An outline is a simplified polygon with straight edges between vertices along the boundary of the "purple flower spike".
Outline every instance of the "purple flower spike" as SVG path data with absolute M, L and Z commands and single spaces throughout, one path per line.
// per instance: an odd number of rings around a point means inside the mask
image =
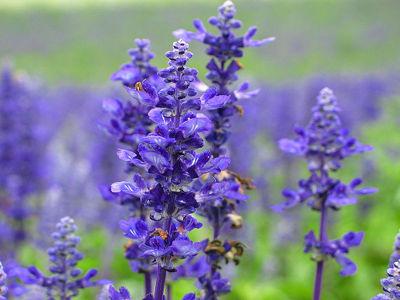
M 29 285 L 36 285 L 46 289 L 47 295 L 54 297 L 58 297 L 61 299 L 70 299 L 78 295 L 80 290 L 85 288 L 109 284 L 110 280 L 100 280 L 94 281 L 93 279 L 97 274 L 97 270 L 93 269 L 90 270 L 81 278 L 82 271 L 75 266 L 83 259 L 83 255 L 76 249 L 81 239 L 74 234 L 77 228 L 73 220 L 68 217 L 63 217 L 56 226 L 57 230 L 51 235 L 54 240 L 54 245 L 47 250 L 51 264 L 49 270 L 52 276 L 47 276 L 33 266 L 26 269 L 20 268 L 17 272 L 22 282 Z
M 237 11 L 232 1 L 225 1 L 218 9 L 218 15 L 210 18 L 207 22 L 217 29 L 217 34 L 208 32 L 201 20 L 194 20 L 193 25 L 197 31 L 193 32 L 181 29 L 174 32 L 175 36 L 188 41 L 193 40 L 200 42 L 207 46 L 206 53 L 211 57 L 206 66 L 208 72 L 206 76 L 211 85 L 201 98 L 202 107 L 207 111 L 207 115 L 213 126 L 206 136 L 206 140 L 210 145 L 210 152 L 201 157 L 197 157 L 197 174 L 207 174 L 196 183 L 197 187 L 196 199 L 199 203 L 198 213 L 207 218 L 213 230 L 213 239 L 209 245 L 212 249 L 217 244 L 228 244 L 233 241 L 219 241 L 222 228 L 228 225 L 235 229 L 242 227 L 242 218 L 237 212 L 237 205 L 246 201 L 247 197 L 243 191 L 253 188 L 251 181 L 225 169 L 229 163 L 227 144 L 231 133 L 232 119 L 235 115 L 243 115 L 243 109 L 237 102 L 241 99 L 248 99 L 254 97 L 258 91 L 250 91 L 249 83 L 245 82 L 235 89 L 233 85 L 238 79 L 238 71 L 244 67 L 238 60 L 243 56 L 245 48 L 260 46 L 271 42 L 273 38 L 258 41 L 253 39 L 257 31 L 256 27 L 250 27 L 245 36 L 237 36 L 236 30 L 242 28 L 242 22 L 235 19 Z M 215 279 L 216 283 L 223 282 L 223 289 L 220 284 L 213 284 L 215 276 L 221 276 L 216 270 L 222 267 L 218 264 L 227 258 L 225 250 L 208 252 L 208 265 L 214 265 L 210 273 L 199 279 L 200 285 L 204 291 L 204 299 L 217 299 L 218 295 L 225 293 L 229 282 L 227 279 Z
M 324 204 L 334 209 L 337 209 L 343 206 L 355 204 L 358 196 L 371 194 L 378 191 L 374 188 L 357 188 L 363 182 L 358 177 L 348 184 L 343 183 L 338 180 L 322 175 L 338 170 L 341 166 L 341 161 L 348 156 L 358 154 L 371 149 L 371 147 L 366 147 L 358 142 L 353 138 L 349 136 L 348 132 L 341 127 L 340 119 L 338 115 L 339 110 L 336 99 L 331 90 L 325 88 L 319 93 L 317 105 L 313 109 L 313 114 L 312 119 L 308 126 L 304 129 L 297 128 L 296 132 L 298 136 L 295 140 L 284 139 L 279 142 L 279 145 L 282 150 L 291 154 L 303 156 L 306 158 L 311 175 L 308 179 L 299 181 L 299 191 L 293 191 L 285 190 L 284 195 L 287 199 L 286 203 L 273 207 L 277 210 L 293 207 L 300 203 L 307 202 L 313 209 L 320 210 L 322 205 L 319 200 L 314 197 L 314 188 L 320 195 L 329 190 Z
M 377 190 L 373 188 L 359 188 L 362 182 L 361 178 L 355 178 L 348 184 L 342 182 L 338 179 L 332 177 L 332 174 L 342 167 L 342 162 L 346 157 L 372 150 L 372 147 L 363 145 L 354 138 L 350 136 L 348 131 L 342 127 L 339 115 L 340 110 L 338 106 L 336 98 L 330 89 L 325 88 L 320 91 L 317 100 L 317 104 L 313 107 L 311 120 L 306 128 L 294 128 L 297 138 L 293 140 L 285 139 L 279 141 L 279 147 L 286 153 L 304 157 L 307 162 L 310 175 L 307 179 L 298 180 L 298 190 L 286 189 L 281 192 L 286 199 L 283 203 L 272 206 L 273 211 L 280 212 L 293 208 L 301 203 L 305 203 L 320 214 L 320 225 L 318 238 L 312 230 L 306 235 L 304 241 L 305 245 L 304 252 L 312 254 L 313 260 L 317 263 L 313 300 L 319 300 L 321 296 L 324 261 L 328 258 L 334 258 L 341 267 L 340 275 L 345 276 L 353 275 L 357 271 L 357 267 L 347 256 L 351 248 L 359 246 L 364 236 L 363 232 L 349 232 L 338 240 L 329 240 L 327 232 L 327 215 L 330 210 L 337 210 L 344 206 L 356 204 L 359 196 L 375 193 Z
M 165 85 L 163 79 L 158 76 L 158 69 L 151 64 L 154 55 L 150 50 L 150 41 L 146 39 L 136 39 L 135 43 L 137 47 L 129 50 L 130 62 L 121 66 L 121 68 L 111 76 L 112 80 L 121 82 L 129 97 L 129 101 L 123 101 L 116 99 L 108 99 L 104 101 L 103 107 L 110 117 L 109 124 L 103 126 L 107 133 L 117 138 L 124 149 L 117 150 L 117 156 L 126 163 L 126 172 L 133 180 L 116 182 L 110 186 L 101 190 L 104 200 L 126 207 L 130 219 L 126 221 L 121 221 L 120 225 L 125 237 L 134 240 L 125 245 L 125 256 L 129 261 L 132 270 L 144 274 L 145 294 L 149 296 L 152 292 L 152 278 L 153 266 L 149 258 L 143 256 L 139 243 L 144 241 L 149 229 L 147 222 L 150 216 L 150 211 L 142 202 L 142 198 L 153 186 L 153 176 L 154 170 L 170 170 L 170 157 L 161 148 L 172 142 L 160 136 L 155 138 L 147 135 L 151 132 L 153 124 L 153 116 L 151 112 L 159 101 L 158 93 Z
M 165 54 L 169 61 L 168 67 L 157 72 L 161 83 L 154 84 L 147 80 L 135 86 L 136 92 L 135 96 L 138 102 L 148 104 L 148 117 L 152 125 L 148 127 L 149 132 L 138 137 L 135 147 L 118 151 L 119 158 L 128 163 L 135 174 L 132 181 L 122 181 L 111 184 L 111 191 L 125 197 L 135 198 L 140 205 L 140 217 L 119 222 L 125 236 L 131 240 L 128 244 L 126 255 L 131 261 L 135 261 L 132 267 L 146 274 L 151 274 L 151 265 L 157 266 L 157 278 L 154 293 L 146 287 L 146 294 L 149 299 L 163 300 L 166 272 L 174 271 L 179 260 L 193 257 L 205 247 L 202 243 L 193 243 L 187 235 L 193 229 L 200 228 L 201 224 L 190 215 L 200 206 L 195 196 L 202 184 L 198 179 L 206 173 L 218 173 L 227 168 L 230 161 L 227 157 L 213 158 L 209 152 L 200 152 L 205 143 L 200 133 L 208 132 L 212 127 L 212 121 L 199 111 L 207 106 L 217 110 L 224 105 L 229 97 L 218 97 L 214 91 L 207 91 L 202 96 L 197 87 L 197 70 L 187 66 L 192 55 L 186 42 L 179 40 L 173 44 L 173 49 Z M 148 261 L 148 267 L 143 269 L 143 261 Z

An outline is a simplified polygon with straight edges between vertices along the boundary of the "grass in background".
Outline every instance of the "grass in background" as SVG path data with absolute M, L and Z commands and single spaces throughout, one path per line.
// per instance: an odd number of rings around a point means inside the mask
M 137 1 L 119 1 L 120 5 L 109 5 L 107 0 L 96 4 L 91 1 L 84 1 L 82 5 L 68 5 L 62 0 L 59 5 L 45 5 L 47 1 L 35 1 L 26 9 L 10 9 L 0 4 L 0 40 L 2 44 L 0 51 L 0 57 L 8 57 L 14 60 L 18 67 L 42 76 L 51 82 L 106 83 L 110 74 L 123 62 L 127 61 L 126 50 L 132 46 L 132 40 L 136 37 L 147 37 L 151 39 L 157 56 L 156 63 L 165 64 L 163 53 L 169 49 L 174 38 L 169 33 L 180 27 L 191 28 L 191 19 L 198 17 L 204 20 L 209 16 L 215 15 L 219 1 Z M 330 1 L 326 0 L 292 1 L 273 0 L 269 1 L 242 0 L 236 1 L 238 8 L 238 17 L 244 21 L 245 27 L 256 23 L 260 30 L 258 37 L 277 36 L 276 42 L 262 49 L 249 49 L 243 61 L 245 67 L 244 74 L 270 82 L 293 80 L 316 73 L 351 73 L 378 72 L 388 69 L 400 68 L 400 29 L 398 15 L 400 8 L 400 2 L 396 0 L 388 0 Z M 194 64 L 204 71 L 204 55 L 201 47 L 193 45 L 192 49 L 195 53 Z

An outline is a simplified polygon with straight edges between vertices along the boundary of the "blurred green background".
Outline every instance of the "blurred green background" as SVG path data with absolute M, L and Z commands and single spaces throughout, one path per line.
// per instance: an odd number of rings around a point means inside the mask
M 204 20 L 215 13 L 222 1 L 164 1 L 160 0 L 142 1 L 11 1 L 1 0 L 0 5 L 0 58 L 10 58 L 16 66 L 53 84 L 109 85 L 109 75 L 127 60 L 126 50 L 131 47 L 134 37 L 145 37 L 151 39 L 156 56 L 155 65 L 164 66 L 166 61 L 163 55 L 174 39 L 170 33 L 177 28 L 191 28 L 191 19 L 198 18 Z M 400 0 L 302 0 L 272 0 L 266 1 L 245 0 L 236 2 L 239 17 L 246 26 L 255 25 L 259 27 L 258 37 L 275 36 L 278 40 L 264 48 L 248 50 L 242 62 L 245 66 L 241 76 L 276 85 L 299 81 L 317 74 L 327 74 L 361 76 L 367 74 L 389 74 L 400 70 Z M 357 300 L 368 299 L 380 291 L 379 279 L 384 277 L 394 238 L 400 226 L 400 153 L 399 122 L 400 98 L 394 97 L 386 106 L 382 118 L 373 123 L 367 124 L 360 130 L 363 142 L 374 145 L 376 150 L 366 156 L 376 164 L 374 172 L 369 173 L 367 183 L 380 188 L 380 194 L 365 200 L 369 208 L 366 212 L 359 207 L 346 208 L 336 214 L 331 237 L 338 237 L 349 230 L 364 230 L 367 236 L 362 247 L 353 250 L 350 256 L 358 264 L 359 270 L 355 277 L 341 278 L 338 274 L 339 269 L 335 262 L 328 263 L 324 284 L 324 299 Z M 311 298 L 314 265 L 307 255 L 302 254 L 302 236 L 317 224 L 317 215 L 304 208 L 301 213 L 292 217 L 301 220 L 298 239 L 288 240 L 275 236 L 281 217 L 265 211 L 249 209 L 246 217 L 247 223 L 241 234 L 248 243 L 247 253 L 236 271 L 227 267 L 233 279 L 233 292 L 223 299 L 244 299 L 303 300 Z M 116 280 L 118 285 L 127 285 L 135 296 L 141 293 L 140 277 L 131 273 L 121 251 L 123 240 L 112 238 L 115 245 L 114 253 L 108 265 L 103 264 L 106 246 L 110 241 L 110 236 L 99 226 L 92 233 L 83 233 L 82 249 L 89 259 L 81 267 L 100 266 L 101 271 Z M 270 198 L 280 201 L 279 192 L 285 185 L 284 171 L 268 179 Z M 350 159 L 342 175 L 348 179 L 362 172 L 363 159 Z M 193 64 L 204 74 L 206 57 L 201 46 L 197 44 L 192 47 L 194 54 Z M 25 248 L 21 258 L 28 264 L 36 261 L 45 266 L 45 261 L 34 248 Z M 192 281 L 173 283 L 174 300 L 193 289 Z M 271 141 L 264 139 L 260 151 L 277 151 Z M 248 206 L 255 207 L 260 195 L 254 192 Z M 81 299 L 94 299 L 93 294 L 83 294 Z

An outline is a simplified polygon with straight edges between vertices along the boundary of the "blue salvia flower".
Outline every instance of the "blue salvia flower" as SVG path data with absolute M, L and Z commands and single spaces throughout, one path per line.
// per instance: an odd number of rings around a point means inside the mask
M 7 275 L 4 270 L 3 267 L 2 263 L 0 261 L 0 300 L 6 300 L 5 296 L 7 295 L 7 287 L 6 283 Z
M 52 275 L 46 276 L 34 266 L 32 266 L 18 272 L 21 279 L 25 284 L 40 286 L 46 290 L 46 295 L 48 300 L 53 300 L 57 299 L 64 300 L 69 300 L 77 296 L 80 290 L 91 287 L 98 286 L 109 283 L 108 279 L 95 281 L 93 279 L 97 274 L 97 270 L 91 268 L 83 277 L 81 269 L 77 267 L 78 262 L 83 259 L 83 254 L 78 251 L 77 247 L 80 241 L 79 237 L 74 234 L 77 228 L 73 220 L 69 217 L 65 217 L 60 220 L 56 227 L 57 229 L 52 235 L 55 244 L 47 250 L 51 264 L 49 270 Z
M 10 66 L 6 65 L 0 75 L 0 161 L 1 165 L 0 174 L 0 194 L 1 210 L 8 222 L 11 236 L 11 244 L 9 238 L 5 243 L 1 242 L 1 250 L 2 260 L 13 255 L 11 247 L 15 248 L 27 238 L 25 222 L 32 214 L 32 209 L 28 203 L 28 197 L 43 190 L 46 171 L 46 164 L 43 160 L 45 156 L 46 137 L 45 132 L 41 127 L 40 120 L 41 99 L 34 88 L 33 83 L 15 75 Z
M 305 252 L 311 252 L 317 264 L 314 292 L 314 300 L 320 299 L 324 261 L 329 257 L 333 258 L 342 266 L 341 275 L 345 276 L 354 274 L 356 270 L 355 264 L 346 256 L 350 248 L 359 246 L 363 237 L 363 233 L 348 232 L 340 240 L 329 240 L 327 233 L 327 216 L 329 209 L 337 210 L 344 206 L 355 204 L 358 196 L 371 194 L 375 192 L 375 188 L 359 188 L 362 181 L 359 177 L 347 184 L 337 179 L 332 177 L 332 173 L 341 168 L 342 160 L 350 156 L 372 150 L 372 147 L 360 144 L 356 139 L 350 136 L 348 131 L 341 126 L 337 101 L 332 91 L 325 87 L 319 94 L 317 104 L 313 107 L 311 120 L 306 128 L 296 128 L 297 139 L 293 140 L 284 139 L 279 142 L 280 147 L 283 151 L 300 156 L 306 159 L 310 176 L 306 179 L 300 180 L 298 190 L 284 189 L 283 194 L 287 201 L 273 207 L 274 210 L 279 212 L 296 206 L 304 202 L 313 209 L 319 212 L 321 216 L 319 238 L 315 236 L 314 232 L 310 231 L 305 237 Z
M 256 95 L 258 91 L 249 91 L 249 85 L 246 81 L 236 90 L 232 84 L 239 79 L 237 73 L 242 67 L 238 59 L 242 57 L 244 48 L 261 46 L 274 40 L 274 37 L 258 41 L 252 39 L 258 29 L 251 27 L 244 36 L 237 36 L 234 31 L 242 27 L 241 21 L 235 19 L 236 7 L 231 1 L 226 1 L 218 10 L 218 16 L 209 18 L 209 23 L 218 29 L 217 35 L 208 32 L 200 20 L 194 20 L 194 26 L 198 32 L 191 32 L 181 29 L 174 32 L 175 35 L 189 41 L 197 40 L 208 46 L 207 53 L 211 58 L 207 65 L 208 72 L 206 76 L 213 88 L 208 90 L 214 96 L 228 95 L 229 97 L 220 108 L 212 107 L 207 111 L 213 123 L 213 130 L 206 137 L 211 146 L 211 151 L 214 158 L 227 153 L 226 146 L 231 130 L 231 120 L 234 115 L 243 113 L 241 106 L 237 105 L 237 100 L 250 98 Z M 199 214 L 205 216 L 212 226 L 213 232 L 213 239 L 205 250 L 208 257 L 212 272 L 201 278 L 200 282 L 205 291 L 205 299 L 214 299 L 219 295 L 229 292 L 230 285 L 227 281 L 222 287 L 218 284 L 213 284 L 214 278 L 220 278 L 218 270 L 221 262 L 231 255 L 232 251 L 235 252 L 234 261 L 242 254 L 243 245 L 235 241 L 227 241 L 223 242 L 219 241 L 220 233 L 225 224 L 229 224 L 234 228 L 240 228 L 242 224 L 242 217 L 236 213 L 236 205 L 245 201 L 247 197 L 244 193 L 244 189 L 249 189 L 253 187 L 250 180 L 240 177 L 237 173 L 230 171 L 225 171 L 215 176 L 207 176 L 202 182 L 197 196 L 201 205 L 198 211 Z M 213 287 L 219 288 L 213 291 Z
M 174 32 L 174 35 L 187 41 L 195 40 L 199 41 L 208 46 L 207 53 L 211 58 L 207 65 L 208 73 L 206 77 L 216 88 L 215 92 L 219 95 L 230 95 L 229 101 L 219 109 L 215 108 L 209 111 L 212 120 L 214 124 L 214 128 L 207 137 L 207 141 L 212 145 L 213 156 L 217 156 L 226 152 L 224 146 L 230 134 L 231 120 L 232 116 L 243 111 L 236 104 L 237 100 L 253 97 L 258 91 L 248 91 L 249 85 L 246 81 L 237 89 L 233 91 L 232 84 L 238 79 L 237 72 L 243 67 L 237 59 L 242 57 L 244 48 L 261 46 L 273 41 L 275 38 L 268 38 L 261 40 L 252 40 L 253 36 L 256 34 L 257 28 L 253 26 L 248 29 L 244 36 L 236 36 L 235 30 L 240 29 L 242 25 L 241 21 L 235 19 L 236 8 L 232 1 L 225 1 L 223 5 L 218 8 L 218 16 L 212 17 L 208 20 L 210 24 L 218 29 L 219 33 L 216 35 L 207 31 L 201 20 L 195 19 L 193 24 L 197 31 L 191 32 L 181 29 Z
M 132 181 L 115 182 L 111 187 L 112 191 L 139 197 L 144 205 L 150 209 L 150 218 L 155 222 L 150 224 L 140 219 L 132 218 L 120 224 L 125 236 L 131 239 L 137 244 L 142 256 L 150 258 L 158 268 L 157 280 L 154 295 L 154 300 L 161 300 L 164 292 L 166 272 L 175 270 L 175 261 L 180 258 L 184 259 L 196 255 L 204 245 L 200 243 L 193 243 L 188 236 L 188 232 L 202 225 L 191 216 L 199 206 L 195 196 L 195 189 L 192 184 L 201 176 L 208 173 L 219 173 L 227 167 L 230 161 L 228 157 L 213 158 L 210 151 L 200 152 L 196 151 L 204 146 L 204 141 L 200 134 L 208 131 L 213 127 L 209 118 L 199 111 L 213 107 L 217 107 L 226 101 L 225 97 L 213 97 L 211 92 L 207 92 L 200 96 L 195 84 L 197 74 L 197 70 L 188 67 L 187 62 L 192 57 L 192 53 L 188 51 L 189 45 L 181 40 L 174 43 L 172 51 L 167 52 L 166 56 L 169 60 L 169 67 L 160 70 L 159 75 L 164 81 L 166 86 L 158 91 L 155 87 L 145 81 L 137 90 L 138 97 L 147 99 L 148 103 L 152 102 L 154 107 L 149 112 L 149 116 L 155 126 L 151 133 L 141 138 L 136 151 L 120 150 L 118 157 L 144 170 L 153 176 L 153 180 L 146 180 L 138 173 L 134 174 Z

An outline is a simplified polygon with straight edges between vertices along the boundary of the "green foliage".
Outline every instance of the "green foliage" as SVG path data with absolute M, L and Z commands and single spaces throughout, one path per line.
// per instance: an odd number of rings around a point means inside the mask
M 27 70 L 31 73 L 41 75 L 52 82 L 105 83 L 108 77 L 123 62 L 127 60 L 126 49 L 132 46 L 132 40 L 136 37 L 146 37 L 152 39 L 157 57 L 154 63 L 166 63 L 162 55 L 174 39 L 169 33 L 180 27 L 190 28 L 192 18 L 204 18 L 215 14 L 216 1 L 195 1 L 181 5 L 182 1 L 124 1 L 119 5 L 73 5 L 68 10 L 66 5 L 33 5 L 27 9 L 15 10 L 0 9 L 0 39 L 8 42 L 0 48 L 0 57 L 7 56 L 16 61 L 17 67 Z M 277 36 L 277 41 L 267 47 L 248 51 L 243 61 L 245 68 L 243 75 L 256 77 L 271 82 L 293 79 L 318 73 L 330 73 L 345 72 L 358 73 L 393 68 L 393 61 L 399 63 L 397 58 L 400 51 L 400 30 L 397 13 L 400 9 L 400 2 L 396 0 L 327 1 L 323 0 L 293 1 L 275 1 L 239 0 L 237 4 L 240 18 L 246 25 L 257 24 L 260 29 L 259 36 Z M 204 57 L 199 46 L 193 46 L 194 57 L 192 62 L 204 72 Z

